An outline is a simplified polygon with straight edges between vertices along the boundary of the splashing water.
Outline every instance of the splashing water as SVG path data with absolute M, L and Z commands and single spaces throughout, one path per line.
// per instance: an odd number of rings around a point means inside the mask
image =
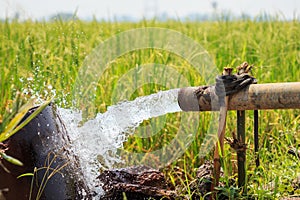
M 132 101 L 125 101 L 113 106 L 108 107 L 107 112 L 98 114 L 95 119 L 87 121 L 83 126 L 79 127 L 78 124 L 82 120 L 81 113 L 65 109 L 60 108 L 59 112 L 69 133 L 73 152 L 77 155 L 80 160 L 80 164 L 87 183 L 91 190 L 99 194 L 103 193 L 102 189 L 96 187 L 97 183 L 95 181 L 98 174 L 99 176 L 99 169 L 105 167 L 100 164 L 97 158 L 99 154 L 104 158 L 105 166 L 111 168 L 114 164 L 122 162 L 121 158 L 118 157 L 117 150 L 122 147 L 127 138 L 127 136 L 134 133 L 134 129 L 144 120 L 154 117 L 164 115 L 168 113 L 179 112 L 181 110 L 178 104 L 178 93 L 179 89 L 172 89 L 174 90 L 163 91 L 147 96 L 139 97 Z

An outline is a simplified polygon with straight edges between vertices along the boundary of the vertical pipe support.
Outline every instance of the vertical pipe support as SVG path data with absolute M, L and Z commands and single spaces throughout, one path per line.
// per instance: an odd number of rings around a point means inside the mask
M 259 135 L 258 125 L 259 121 L 258 123 L 258 110 L 254 110 L 254 141 L 255 157 L 256 167 L 259 167 L 260 163 L 259 158 L 259 152 L 258 154 L 259 148 L 259 137 L 258 133 Z
M 246 149 L 240 149 L 242 150 L 237 150 L 238 172 L 238 186 L 240 187 L 244 187 L 246 178 L 246 171 L 245 167 L 246 157 Z M 237 138 L 239 142 L 239 144 L 245 144 L 245 111 L 237 111 Z

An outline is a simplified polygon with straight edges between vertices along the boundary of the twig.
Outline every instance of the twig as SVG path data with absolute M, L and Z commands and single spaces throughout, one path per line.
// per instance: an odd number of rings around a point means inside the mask
M 220 152 L 222 156 L 224 152 L 224 141 L 225 135 L 226 121 L 228 105 L 229 97 L 227 96 L 225 96 L 223 103 L 221 99 L 220 100 L 220 112 L 219 119 L 218 134 L 219 140 L 216 144 L 215 150 L 214 153 L 214 174 L 213 172 L 214 177 L 213 182 L 211 187 L 211 191 L 213 191 L 215 186 L 218 186 L 219 184 L 220 172 L 221 167 L 220 158 Z M 233 68 L 224 68 L 222 75 L 231 75 L 232 69 Z

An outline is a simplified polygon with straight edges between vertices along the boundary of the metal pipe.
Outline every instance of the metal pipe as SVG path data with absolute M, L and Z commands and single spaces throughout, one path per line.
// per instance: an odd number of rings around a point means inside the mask
M 279 83 L 257 84 L 252 84 L 239 92 L 230 96 L 228 110 L 253 110 L 276 109 L 300 109 L 300 82 L 290 82 L 288 83 Z M 191 87 L 183 88 L 179 90 L 178 99 L 178 103 L 180 107 L 183 111 L 214 111 L 219 110 L 218 97 L 215 93 L 215 86 L 201 86 L 199 87 Z
M 258 150 L 259 152 L 259 130 L 258 125 L 259 121 L 258 120 L 259 115 L 258 114 L 258 110 L 254 110 L 254 146 L 255 154 L 256 160 L 255 158 L 256 166 L 257 167 L 259 167 L 260 164 Z
M 240 150 L 242 151 L 237 151 L 237 155 L 238 171 L 238 186 L 240 187 L 244 187 L 246 178 L 246 166 L 245 168 L 246 160 L 246 150 Z M 241 110 L 243 111 L 237 111 L 237 140 L 238 140 L 240 144 L 245 144 L 245 111 Z

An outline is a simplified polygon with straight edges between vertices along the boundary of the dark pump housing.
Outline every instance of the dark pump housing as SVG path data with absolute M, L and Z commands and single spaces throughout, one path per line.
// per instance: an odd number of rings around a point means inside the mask
M 21 130 L 6 141 L 9 148 L 7 154 L 16 158 L 23 162 L 24 166 L 17 166 L 5 161 L 2 162 L 11 173 L 4 172 L 4 168 L 0 167 L 0 189 L 4 197 L 8 200 L 16 199 L 21 200 L 28 200 L 31 192 L 31 199 L 35 199 L 40 195 L 40 199 L 54 200 L 73 199 L 83 199 L 88 197 L 83 195 L 91 193 L 85 183 L 78 163 L 75 155 L 68 149 L 69 141 L 67 133 L 61 120 L 55 109 L 54 105 L 48 106 L 36 117 Z M 33 173 L 35 169 L 34 179 L 32 176 L 17 177 L 26 173 Z M 27 113 L 27 118 L 34 110 L 34 108 Z

